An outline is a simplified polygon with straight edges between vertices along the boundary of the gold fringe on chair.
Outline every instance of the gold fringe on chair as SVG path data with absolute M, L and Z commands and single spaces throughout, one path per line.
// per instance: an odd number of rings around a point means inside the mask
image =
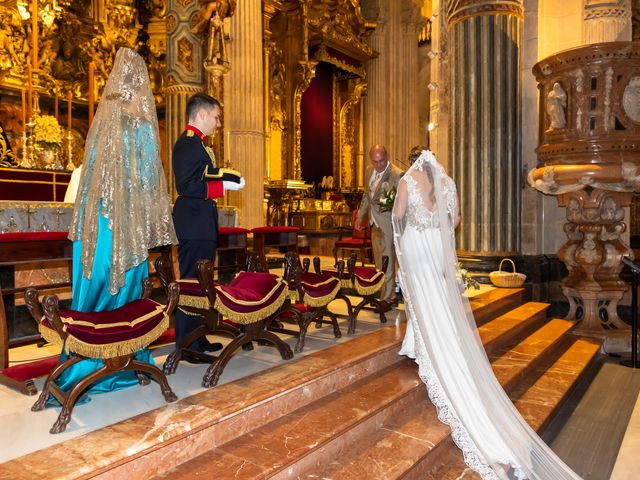
M 352 279 L 342 279 L 340 282 L 341 288 L 350 289 L 354 288 L 353 287 L 353 282 L 350 280 Z
M 181 306 L 198 308 L 206 310 L 209 308 L 209 299 L 205 296 L 192 296 L 181 294 L 179 300 L 178 305 Z
M 341 287 L 340 282 L 337 282 L 333 290 L 328 294 L 321 297 L 314 297 L 310 296 L 305 292 L 303 300 L 306 306 L 315 307 L 319 307 L 324 306 L 331 302 L 335 298 L 339 291 Z
M 267 318 L 278 311 L 287 298 L 288 294 L 288 289 L 285 287 L 276 300 L 266 307 L 250 313 L 242 313 L 232 310 L 223 304 L 219 297 L 216 300 L 214 308 L 216 310 L 225 317 L 234 322 L 241 324 L 251 324 Z
M 43 324 L 39 324 L 39 330 L 42 337 L 48 342 L 54 345 L 62 345 L 63 341 L 59 334 L 55 330 L 45 326 Z
M 169 328 L 169 316 L 165 311 L 162 321 L 152 330 L 143 336 L 128 340 L 107 344 L 90 344 L 79 340 L 71 335 L 68 335 L 66 342 L 66 350 L 69 352 L 74 352 L 86 357 L 101 358 L 105 359 L 128 355 L 146 347 L 163 334 Z
M 375 284 L 368 287 L 364 287 L 360 285 L 357 279 L 354 284 L 356 292 L 359 294 L 357 295 L 366 296 L 371 295 L 377 292 L 381 289 L 384 284 L 384 276 L 382 276 L 379 282 Z

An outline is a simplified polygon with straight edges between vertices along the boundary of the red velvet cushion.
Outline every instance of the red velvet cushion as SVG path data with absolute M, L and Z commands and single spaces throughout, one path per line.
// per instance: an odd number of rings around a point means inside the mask
M 343 269 L 342 275 L 340 278 L 337 270 L 322 270 L 322 274 L 325 275 L 329 275 L 335 278 L 339 278 L 341 280 L 349 280 L 350 278 L 349 272 L 345 269 L 344 271 Z
M 331 295 L 332 293 L 340 283 L 340 279 L 327 274 L 319 274 L 308 272 L 303 272 L 301 275 L 301 282 L 306 296 L 318 298 L 330 295 L 334 298 L 337 293 L 337 290 L 335 294 Z M 331 301 L 328 298 L 327 301 Z
M 383 275 L 383 272 L 379 271 L 375 268 L 371 267 L 355 267 L 355 276 L 363 280 L 370 280 L 380 275 Z
M 58 363 L 59 357 L 60 356 L 56 355 L 55 356 L 20 364 L 15 365 L 5 368 L 1 373 L 7 377 L 11 378 L 17 381 L 24 381 L 43 376 L 48 375 Z
M 335 247 L 352 248 L 360 248 L 366 246 L 371 247 L 371 241 L 367 239 L 361 238 L 357 238 L 349 237 L 341 240 L 336 241 L 334 244 Z
M 297 232 L 300 230 L 298 227 L 284 226 L 266 226 L 262 227 L 258 227 L 251 229 L 251 233 L 271 233 L 292 232 Z
M 68 237 L 68 232 L 12 232 L 8 233 L 0 233 L 0 242 L 39 241 L 43 241 L 66 240 Z
M 140 299 L 125 305 L 113 311 L 95 312 L 81 312 L 69 310 L 61 311 L 60 315 L 64 329 L 68 335 L 84 343 L 91 345 L 105 345 L 135 339 L 143 336 L 150 332 L 162 322 L 165 317 L 164 306 L 150 299 Z M 45 317 L 43 327 L 52 328 Z
M 244 228 L 236 227 L 219 227 L 218 231 L 219 235 L 242 234 L 246 234 L 250 233 L 250 230 Z
M 193 296 L 205 296 L 205 293 L 202 289 L 197 279 L 193 278 L 189 278 L 185 279 L 178 280 L 180 291 L 180 295 Z
M 258 272 L 240 272 L 232 282 L 227 286 L 218 285 L 215 287 L 216 291 L 216 309 L 229 316 L 231 312 L 238 314 L 248 314 L 255 313 L 268 307 L 281 300 L 282 294 L 286 287 L 286 283 L 273 274 Z M 237 316 L 231 319 L 238 322 Z

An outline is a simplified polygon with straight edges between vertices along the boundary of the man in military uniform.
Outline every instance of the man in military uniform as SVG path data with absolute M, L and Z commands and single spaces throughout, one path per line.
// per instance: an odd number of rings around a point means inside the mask
M 175 184 L 178 195 L 173 211 L 174 224 L 179 243 L 178 248 L 180 278 L 195 278 L 197 260 L 204 259 L 215 260 L 218 236 L 218 217 L 215 199 L 223 196 L 226 190 L 238 190 L 244 187 L 244 179 L 235 172 L 223 176 L 222 169 L 216 169 L 214 153 L 204 142 L 206 137 L 213 134 L 221 125 L 221 107 L 219 101 L 208 95 L 199 93 L 192 96 L 186 104 L 188 123 L 183 133 L 176 142 L 173 148 L 172 158 Z M 199 317 L 176 310 L 176 345 L 200 324 Z M 220 349 L 222 344 L 211 344 L 204 337 L 190 346 L 191 349 L 206 352 Z

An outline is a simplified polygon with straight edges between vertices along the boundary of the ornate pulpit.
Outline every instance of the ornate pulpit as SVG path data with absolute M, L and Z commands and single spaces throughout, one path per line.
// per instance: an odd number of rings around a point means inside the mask
M 621 258 L 634 255 L 622 237 L 626 228 L 624 208 L 630 205 L 633 193 L 640 191 L 640 42 L 607 42 L 564 51 L 540 61 L 533 70 L 539 83 L 540 97 L 540 114 L 538 158 L 538 168 L 529 172 L 529 184 L 544 194 L 556 196 L 559 205 L 566 208 L 567 222 L 563 227 L 568 239 L 557 253 L 570 273 L 562 282 L 562 289 L 570 304 L 569 319 L 580 321 L 578 331 L 583 334 L 606 338 L 609 348 L 622 349 L 628 342 L 627 325 L 618 318 L 617 307 L 628 287 L 618 276 L 623 268 Z

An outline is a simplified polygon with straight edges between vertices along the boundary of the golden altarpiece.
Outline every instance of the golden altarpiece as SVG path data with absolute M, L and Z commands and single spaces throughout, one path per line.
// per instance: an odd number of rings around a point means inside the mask
M 271 224 L 283 224 L 288 210 L 291 224 L 309 232 L 330 231 L 336 227 L 349 225 L 351 211 L 359 201 L 358 186 L 363 184 L 364 147 L 363 142 L 363 96 L 367 88 L 364 63 L 376 55 L 366 41 L 373 28 L 362 16 L 359 3 L 349 0 L 337 0 L 326 2 L 290 2 L 267 0 L 264 5 L 265 127 L 266 190 L 271 198 L 266 221 Z M 301 198 L 300 191 L 313 182 L 316 190 L 311 196 L 323 198 Z

